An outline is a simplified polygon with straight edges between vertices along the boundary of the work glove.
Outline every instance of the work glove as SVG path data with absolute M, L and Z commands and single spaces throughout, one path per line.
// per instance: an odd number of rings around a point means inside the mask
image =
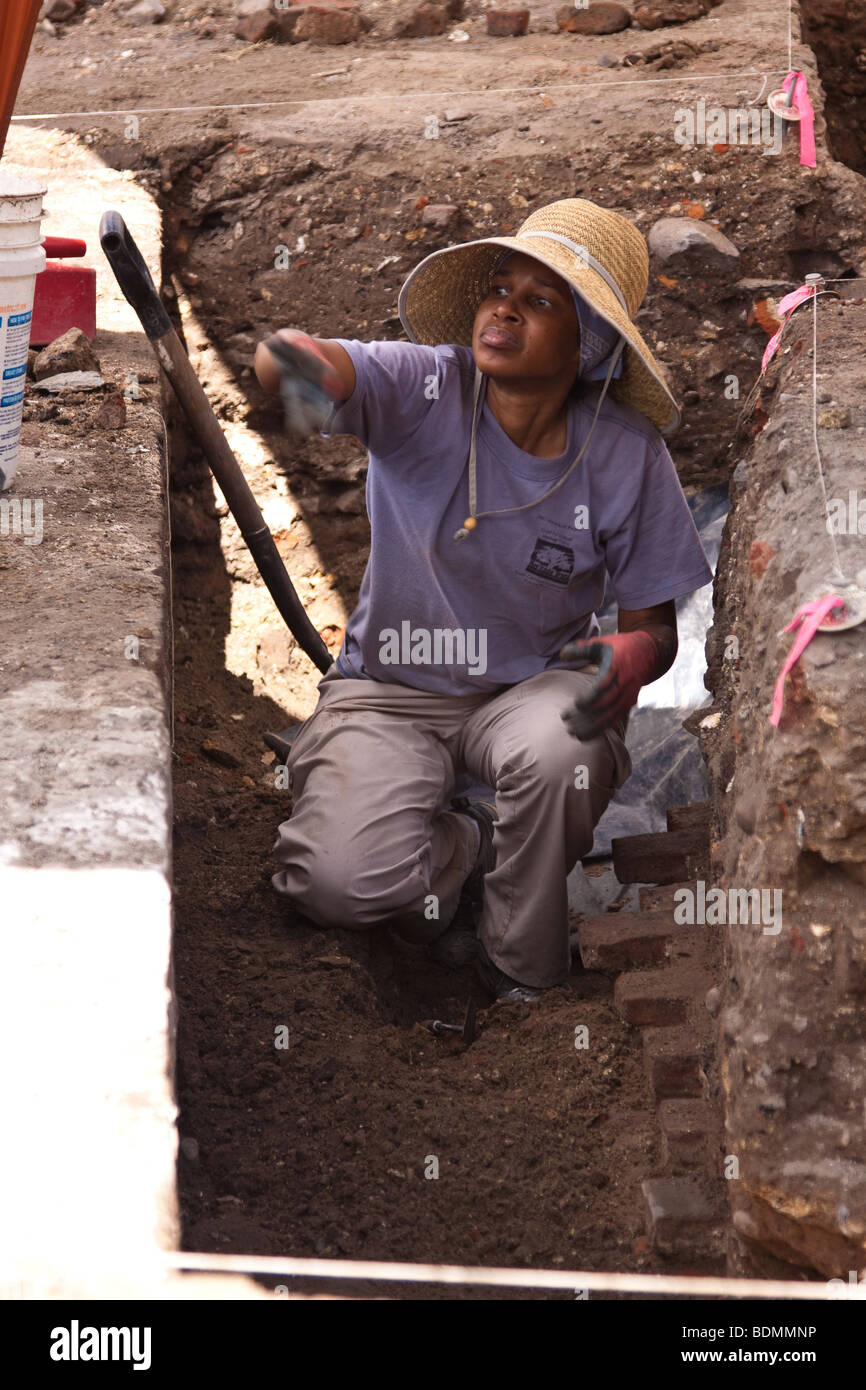
M 659 652 L 655 642 L 648 632 L 638 630 L 568 644 L 560 650 L 560 660 L 581 666 L 598 663 L 598 677 L 561 715 L 571 736 L 587 742 L 614 724 L 636 704 L 640 687 L 655 678 L 659 661 Z
M 292 341 L 278 334 L 266 339 L 263 344 L 276 359 L 280 370 L 280 393 L 284 409 L 287 433 L 295 439 L 301 439 L 321 430 L 337 398 L 338 380 L 331 365 L 319 352 L 309 335 L 292 330 Z

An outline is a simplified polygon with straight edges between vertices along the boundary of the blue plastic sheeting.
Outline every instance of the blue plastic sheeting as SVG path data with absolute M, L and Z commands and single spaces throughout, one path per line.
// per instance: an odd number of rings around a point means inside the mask
M 626 740 L 634 770 L 625 785 L 617 792 L 597 826 L 591 857 L 608 854 L 612 837 L 666 830 L 667 807 L 710 799 L 710 787 L 697 738 L 682 728 L 682 721 L 698 707 L 712 702 L 704 684 L 706 635 L 713 619 L 712 583 L 676 602 L 679 643 L 677 658 L 665 676 L 641 690 L 637 707 L 631 713 Z M 725 519 L 729 508 L 728 486 L 724 484 L 706 489 L 689 499 L 689 505 L 711 567 L 716 568 Z M 603 634 L 616 631 L 616 602 L 607 600 L 598 615 Z

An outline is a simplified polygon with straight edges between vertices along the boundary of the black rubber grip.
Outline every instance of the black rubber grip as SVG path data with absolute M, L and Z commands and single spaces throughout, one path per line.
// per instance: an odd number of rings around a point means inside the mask
M 110 209 L 102 215 L 99 228 L 100 243 L 125 298 L 134 309 L 148 338 L 152 340 L 163 337 L 172 327 L 171 322 L 158 294 L 147 266 L 121 215 Z

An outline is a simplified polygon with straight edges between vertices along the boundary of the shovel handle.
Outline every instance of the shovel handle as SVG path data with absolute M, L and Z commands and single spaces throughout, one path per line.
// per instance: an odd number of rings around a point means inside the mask
M 134 309 L 148 338 L 153 340 L 163 337 L 173 326 L 158 294 L 147 266 L 121 215 L 117 211 L 109 210 L 102 215 L 99 228 L 100 242 L 124 296 Z
M 119 212 L 107 210 L 100 220 L 100 242 L 124 295 L 137 314 L 161 366 L 201 444 L 209 464 L 258 569 L 282 617 L 302 648 L 321 672 L 327 672 L 333 661 L 321 636 L 312 625 L 298 597 L 253 494 L 239 466 L 158 295 L 148 269 Z

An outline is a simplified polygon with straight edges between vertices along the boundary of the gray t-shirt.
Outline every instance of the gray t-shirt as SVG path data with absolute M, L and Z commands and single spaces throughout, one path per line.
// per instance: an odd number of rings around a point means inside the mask
M 607 570 L 619 607 L 636 610 L 681 597 L 710 582 L 712 575 L 671 458 L 657 430 L 641 413 L 606 397 L 588 450 L 568 480 L 540 505 L 501 516 L 482 517 L 468 539 L 453 540 L 469 511 L 468 465 L 474 386 L 474 361 L 470 347 L 337 339 L 353 360 L 357 382 L 352 396 L 326 420 L 322 435 L 353 434 L 370 452 L 365 498 L 371 527 L 371 551 L 356 607 L 349 620 L 336 665 L 343 676 L 393 682 L 454 695 L 495 691 L 564 664 L 557 654 L 566 641 L 596 636 Z M 566 471 L 587 436 L 600 387 L 587 387 L 585 396 L 569 404 L 567 451 L 557 458 L 541 458 L 519 450 L 486 407 L 486 376 L 481 389 L 477 430 L 478 511 L 519 505 L 537 499 Z

